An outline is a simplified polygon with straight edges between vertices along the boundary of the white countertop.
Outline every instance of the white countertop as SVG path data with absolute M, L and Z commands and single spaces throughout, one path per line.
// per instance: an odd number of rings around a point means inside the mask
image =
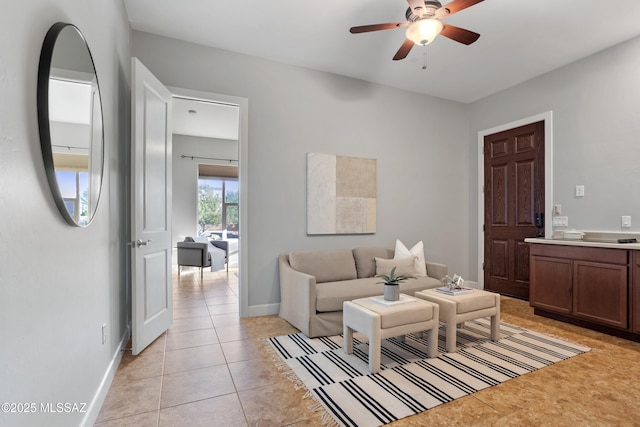
M 592 247 L 634 250 L 640 250 L 640 243 L 617 243 L 616 239 L 611 241 L 601 240 L 567 240 L 559 238 L 526 238 L 524 242 L 530 243 L 573 246 Z

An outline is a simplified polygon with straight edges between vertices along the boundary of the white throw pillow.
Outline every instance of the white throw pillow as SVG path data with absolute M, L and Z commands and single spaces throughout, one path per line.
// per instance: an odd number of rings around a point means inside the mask
M 423 240 L 419 242 L 409 250 L 399 239 L 397 239 L 395 249 L 394 259 L 404 259 L 409 258 L 416 257 L 415 262 L 415 266 L 416 276 L 427 276 L 426 261 L 425 261 Z
M 412 278 L 416 277 L 415 264 L 416 260 L 411 258 L 397 259 L 386 259 L 375 257 L 376 269 L 376 276 L 384 275 L 388 275 L 394 267 L 396 268 L 395 275 L 397 276 L 401 275 L 407 277 Z

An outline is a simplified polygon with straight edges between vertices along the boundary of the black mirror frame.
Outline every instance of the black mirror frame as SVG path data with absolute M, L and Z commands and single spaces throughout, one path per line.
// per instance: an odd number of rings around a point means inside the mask
M 64 28 L 72 26 L 83 40 L 92 63 L 96 79 L 100 108 L 100 119 L 104 123 L 101 94 L 94 62 L 89 47 L 83 34 L 75 25 L 58 21 L 48 30 L 43 43 L 38 70 L 37 91 L 37 106 L 40 140 L 46 176 L 57 207 L 65 220 L 70 226 L 85 227 L 89 225 L 95 216 L 101 195 L 104 170 L 104 128 L 102 123 L 101 129 L 100 164 L 100 184 L 96 202 L 95 209 L 91 212 L 86 224 L 80 224 L 76 222 L 67 209 L 59 187 L 53 157 L 49 115 L 49 80 L 54 51 L 58 37 Z

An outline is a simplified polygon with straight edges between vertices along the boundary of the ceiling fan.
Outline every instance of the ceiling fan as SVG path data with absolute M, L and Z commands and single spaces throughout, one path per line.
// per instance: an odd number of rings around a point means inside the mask
M 409 7 L 406 12 L 407 21 L 403 22 L 376 24 L 352 27 L 349 31 L 353 34 L 406 27 L 406 39 L 393 58 L 393 60 L 405 59 L 415 44 L 425 46 L 433 41 L 435 37 L 439 34 L 466 45 L 474 43 L 480 36 L 479 34 L 465 29 L 442 23 L 440 19 L 444 18 L 483 1 L 484 0 L 454 0 L 444 6 L 439 1 L 423 0 L 407 0 Z

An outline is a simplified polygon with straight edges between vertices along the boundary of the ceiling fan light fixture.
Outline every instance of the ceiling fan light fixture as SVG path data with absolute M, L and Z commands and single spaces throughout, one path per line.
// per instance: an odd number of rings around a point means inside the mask
M 406 38 L 418 45 L 426 45 L 432 42 L 438 34 L 442 31 L 444 26 L 438 19 L 428 18 L 424 18 L 415 21 L 406 29 Z

